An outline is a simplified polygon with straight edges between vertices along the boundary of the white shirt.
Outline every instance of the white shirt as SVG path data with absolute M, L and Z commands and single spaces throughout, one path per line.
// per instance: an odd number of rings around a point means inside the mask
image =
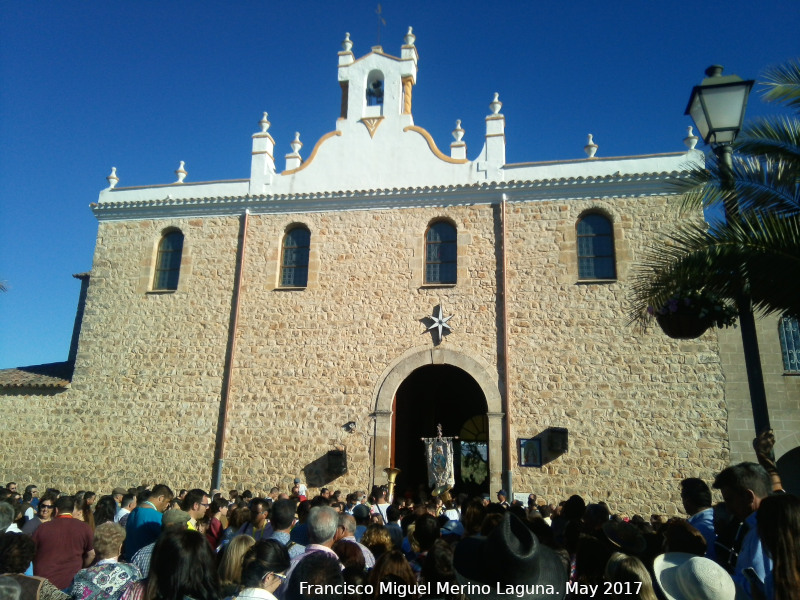
M 120 519 L 122 519 L 125 515 L 130 514 L 130 511 L 124 508 L 120 508 L 116 513 L 114 517 L 114 521 L 115 523 L 119 523 Z

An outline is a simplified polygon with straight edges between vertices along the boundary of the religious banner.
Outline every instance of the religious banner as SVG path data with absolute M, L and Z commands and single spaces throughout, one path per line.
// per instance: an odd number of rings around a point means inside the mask
M 444 486 L 453 487 L 455 483 L 454 472 L 453 449 L 452 438 L 441 437 L 441 429 L 439 435 L 435 438 L 421 438 L 425 444 L 426 458 L 428 466 L 428 473 L 429 485 L 433 488 L 438 488 Z

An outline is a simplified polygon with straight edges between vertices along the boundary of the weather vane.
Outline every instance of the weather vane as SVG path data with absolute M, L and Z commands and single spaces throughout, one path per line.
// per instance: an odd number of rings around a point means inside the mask
M 380 3 L 379 3 L 375 12 L 377 16 L 378 20 L 377 27 L 377 45 L 380 46 L 381 42 L 381 25 L 385 26 L 386 22 L 382 15 L 382 7 Z

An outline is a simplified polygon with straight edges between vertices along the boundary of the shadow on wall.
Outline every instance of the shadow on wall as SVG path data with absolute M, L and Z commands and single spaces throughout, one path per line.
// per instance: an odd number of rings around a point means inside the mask
M 520 439 L 518 449 L 520 466 L 529 467 L 540 467 L 557 459 L 568 451 L 568 429 L 559 427 L 550 427 L 530 438 Z
M 345 450 L 331 450 L 313 461 L 303 468 L 303 472 L 306 483 L 310 487 L 322 487 L 327 485 L 339 477 L 347 473 L 347 456 Z

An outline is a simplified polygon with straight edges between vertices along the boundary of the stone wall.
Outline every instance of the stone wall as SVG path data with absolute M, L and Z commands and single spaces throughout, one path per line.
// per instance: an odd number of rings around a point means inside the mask
M 373 479 L 373 435 L 377 392 L 390 365 L 410 349 L 434 346 L 421 321 L 440 303 L 452 318 L 453 333 L 441 345 L 486 367 L 485 379 L 503 390 L 498 197 L 483 205 L 250 216 L 249 220 L 222 486 L 265 491 L 274 484 L 285 488 L 296 475 L 312 476 L 329 450 L 346 445 L 350 472 L 331 483 L 340 490 L 364 489 Z M 628 267 L 654 232 L 671 220 L 675 208 L 669 199 L 654 197 L 611 200 L 534 202 L 508 204 L 508 257 L 509 393 L 514 491 L 534 491 L 550 502 L 579 492 L 589 501 L 606 500 L 620 512 L 679 512 L 678 481 L 690 475 L 709 479 L 729 462 L 727 420 L 717 334 L 713 331 L 690 343 L 670 340 L 657 327 L 640 332 L 627 324 Z M 176 487 L 209 487 L 230 322 L 240 219 L 231 217 L 101 222 L 72 388 L 41 409 L 32 398 L 19 414 L 18 435 L 63 449 L 63 459 L 18 465 L 15 478 L 67 488 L 94 487 L 103 492 L 113 486 L 162 481 Z M 587 209 L 601 210 L 613 220 L 618 262 L 617 282 L 577 283 L 574 226 Z M 459 282 L 453 286 L 421 286 L 425 229 L 436 218 L 448 219 L 459 229 Z M 311 274 L 306 289 L 277 289 L 281 239 L 294 222 L 308 226 L 312 237 Z M 186 237 L 180 287 L 174 293 L 149 293 L 156 245 L 166 227 L 179 227 Z M 516 438 L 533 436 L 552 425 L 569 429 L 570 450 L 540 469 L 517 466 Z M 349 437 L 340 426 L 351 420 L 363 425 Z

